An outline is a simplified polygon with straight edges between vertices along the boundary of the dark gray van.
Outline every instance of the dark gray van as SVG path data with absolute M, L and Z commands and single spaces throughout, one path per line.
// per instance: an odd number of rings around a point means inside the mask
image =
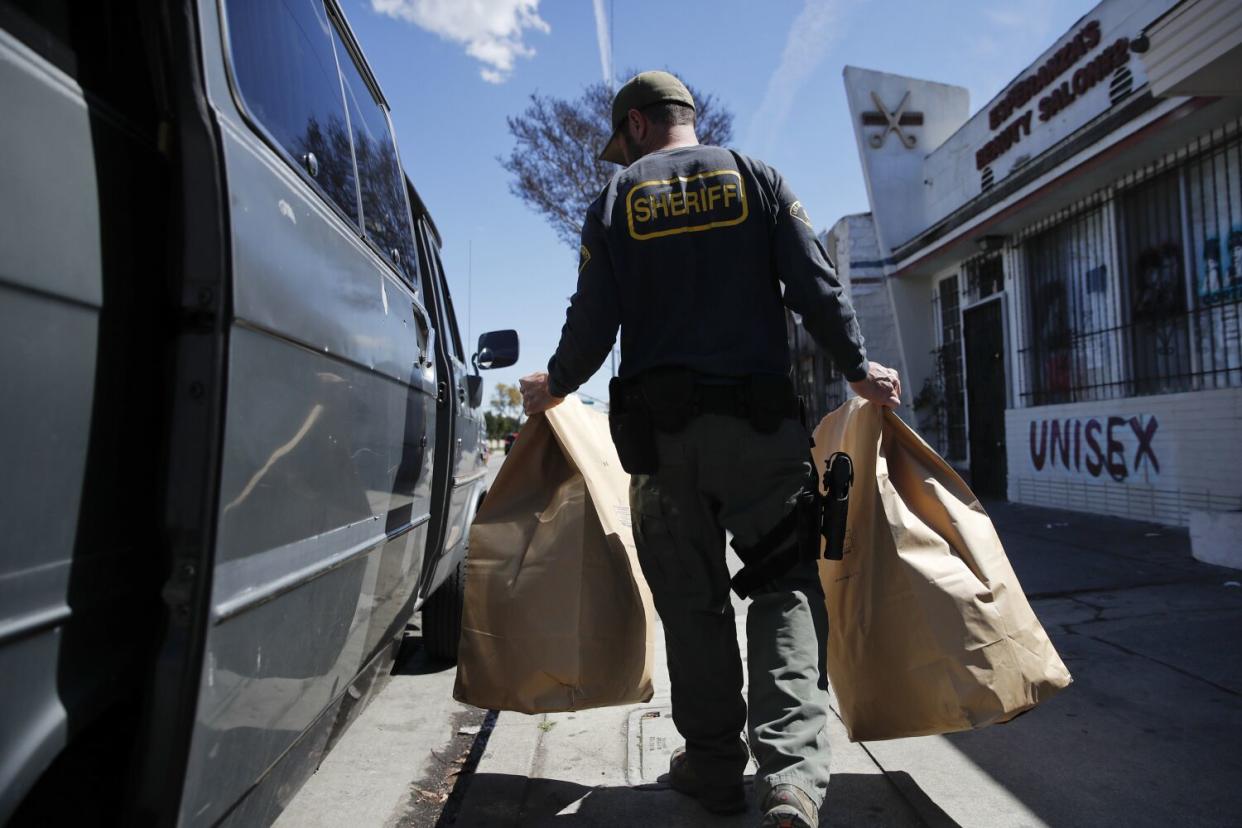
M 455 656 L 467 528 L 484 493 L 479 367 L 501 367 L 517 360 L 516 333 L 485 333 L 475 354 L 465 352 L 439 258 L 440 238 L 399 157 L 387 105 L 336 0 L 0 0 L 0 460 L 0 824 L 268 824 L 363 705 L 413 611 L 423 607 L 426 646 L 441 658 Z

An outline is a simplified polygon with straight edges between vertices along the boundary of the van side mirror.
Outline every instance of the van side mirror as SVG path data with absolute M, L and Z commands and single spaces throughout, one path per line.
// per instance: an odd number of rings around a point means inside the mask
M 483 395 L 483 383 L 482 378 L 478 373 L 466 375 L 468 399 L 468 406 L 471 408 L 478 408 L 482 405 Z
M 481 335 L 478 341 L 478 349 L 473 358 L 474 367 L 481 370 L 509 367 L 517 362 L 519 354 L 519 343 L 517 331 L 511 329 L 487 332 Z

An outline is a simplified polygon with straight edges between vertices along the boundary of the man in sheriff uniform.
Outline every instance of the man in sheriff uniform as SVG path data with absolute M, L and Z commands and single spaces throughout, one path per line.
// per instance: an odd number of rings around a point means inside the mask
M 633 474 L 630 495 L 637 552 L 665 630 L 675 724 L 687 743 L 672 759 L 668 783 L 718 814 L 746 809 L 742 780 L 749 748 L 738 736 L 745 725 L 757 764 L 756 787 L 765 826 L 815 826 L 829 780 L 828 699 L 822 660 L 828 624 L 814 556 L 800 555 L 752 592 L 748 613 L 749 719 L 741 694 L 743 680 L 725 554 L 726 531 L 744 562 L 758 549 L 804 549 L 791 517 L 812 471 L 808 435 L 790 384 L 785 306 L 800 314 L 807 330 L 835 361 L 857 394 L 882 406 L 897 407 L 901 390 L 896 372 L 867 360 L 855 314 L 802 206 L 775 169 L 726 149 L 699 145 L 694 130 L 694 100 L 677 77 L 660 71 L 639 73 L 618 91 L 612 109 L 614 132 L 600 158 L 625 165 L 589 208 L 582 231 L 578 286 L 549 369 L 520 380 L 527 413 L 549 409 L 593 375 L 609 354 L 620 328 L 622 363 L 611 389 L 610 419 L 622 464 Z

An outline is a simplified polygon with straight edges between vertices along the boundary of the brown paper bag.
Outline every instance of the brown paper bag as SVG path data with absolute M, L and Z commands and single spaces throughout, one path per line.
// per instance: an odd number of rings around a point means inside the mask
M 820 561 L 830 620 L 827 665 L 842 717 L 853 741 L 948 733 L 1007 721 L 1067 686 L 1072 679 L 1026 599 L 989 518 L 963 480 L 895 414 L 855 398 L 824 418 L 814 433 L 814 454 L 819 470 L 834 450 L 850 454 L 855 470 L 843 561 Z
M 571 396 L 556 408 L 528 420 L 515 441 L 471 528 L 462 630 L 454 698 L 477 707 L 532 713 L 555 712 L 648 701 L 652 696 L 654 609 L 640 569 L 631 532 L 628 502 L 629 475 L 620 467 L 610 435 L 606 416 Z

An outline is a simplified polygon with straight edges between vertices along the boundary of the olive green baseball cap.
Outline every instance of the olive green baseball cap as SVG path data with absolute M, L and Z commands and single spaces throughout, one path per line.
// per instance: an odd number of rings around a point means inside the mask
M 694 100 L 686 86 L 675 76 L 667 72 L 657 70 L 643 72 L 630 79 L 616 93 L 612 106 L 612 135 L 599 156 L 600 160 L 608 161 L 624 166 L 625 161 L 621 151 L 621 136 L 620 129 L 631 109 L 640 109 L 657 103 L 672 102 L 695 108 Z

